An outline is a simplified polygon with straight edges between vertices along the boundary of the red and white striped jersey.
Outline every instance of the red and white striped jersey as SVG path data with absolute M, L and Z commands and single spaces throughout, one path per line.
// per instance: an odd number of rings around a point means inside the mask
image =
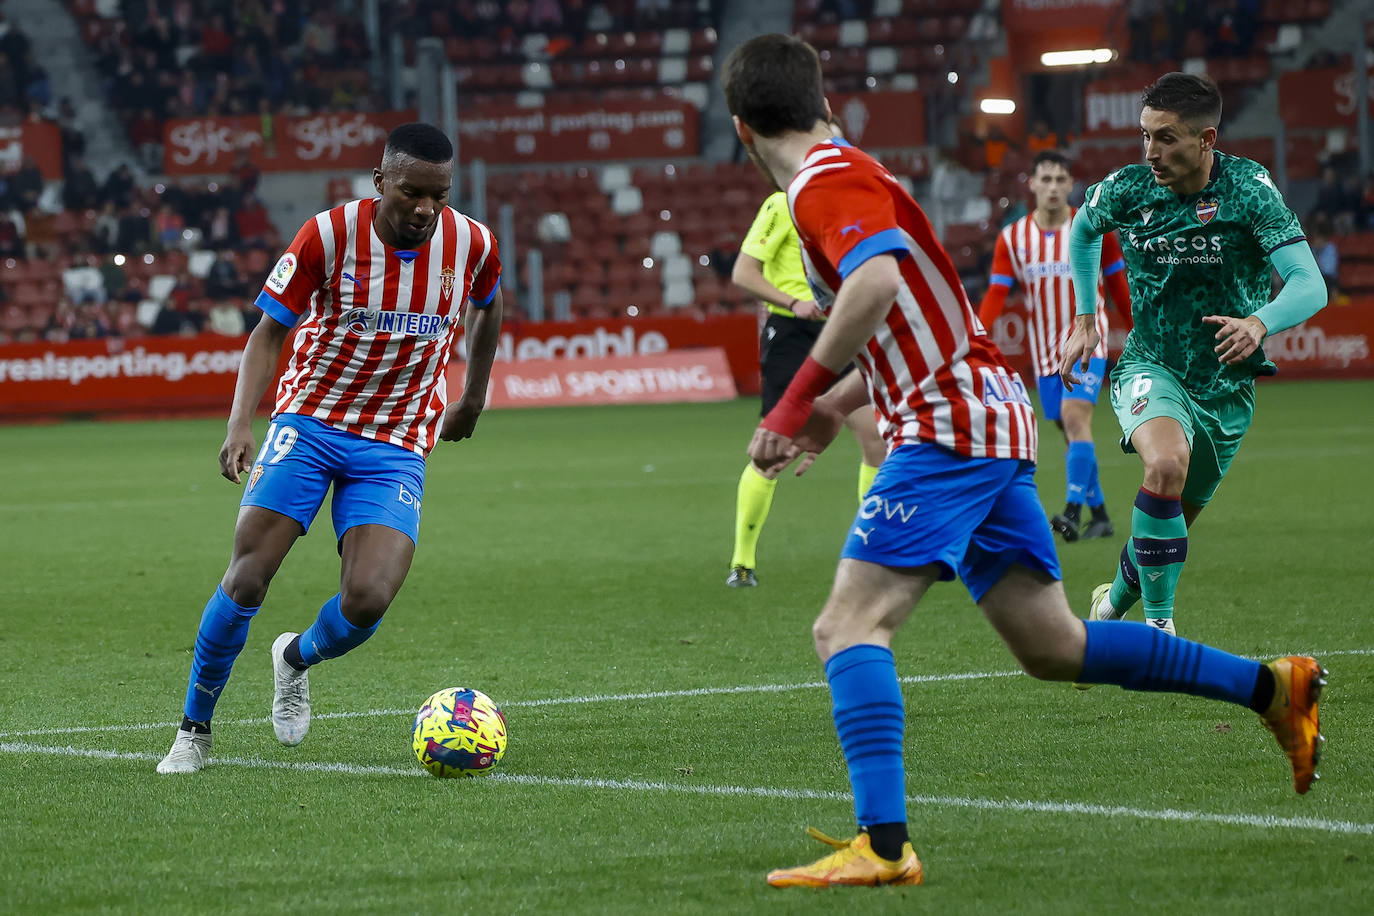
M 378 199 L 363 199 L 340 205 L 306 221 L 269 276 L 256 303 L 269 317 L 295 329 L 290 356 L 277 388 L 274 413 L 304 414 L 365 438 L 387 441 L 425 456 L 436 442 L 447 398 L 445 374 L 465 298 L 483 308 L 496 297 L 501 269 L 496 240 L 487 227 L 448 207 L 442 211 L 431 239 L 414 251 L 394 249 L 383 242 L 372 225 Z
M 788 188 L 789 202 L 802 245 L 803 261 L 817 304 L 828 311 L 844 278 L 870 258 L 884 254 L 896 255 L 904 283 L 884 321 L 856 357 L 879 416 L 879 428 L 890 447 L 913 442 L 935 443 L 964 455 L 1035 460 L 1037 440 L 1033 409 L 1024 384 L 987 335 L 972 309 L 957 273 L 921 208 L 883 166 L 845 141 L 837 139 L 813 146 Z
M 1030 315 L 1029 340 L 1034 371 L 1040 376 L 1058 374 L 1063 346 L 1073 331 L 1075 299 L 1068 249 L 1071 222 L 1076 208 L 1070 208 L 1070 218 L 1054 230 L 1041 229 L 1031 213 L 1003 228 L 996 241 L 988 295 L 979 314 L 986 326 L 995 318 L 1007 291 L 1018 283 L 1022 289 Z M 1108 279 L 1124 270 L 1123 256 L 1114 233 L 1102 238 L 1102 275 Z M 1108 323 L 1102 284 L 1099 282 L 1095 316 L 1100 341 L 1092 356 L 1106 358 Z M 1120 295 L 1114 288 L 1113 299 Z

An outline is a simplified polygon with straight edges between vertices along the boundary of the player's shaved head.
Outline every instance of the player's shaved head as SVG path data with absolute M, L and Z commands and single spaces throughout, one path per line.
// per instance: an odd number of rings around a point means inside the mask
M 1222 111 L 1222 96 L 1217 86 L 1207 75 L 1199 75 L 1171 72 L 1162 76 L 1142 93 L 1142 103 L 1144 107 L 1174 114 L 1196 134 L 1209 127 L 1214 128 L 1219 127 Z
M 453 155 L 453 147 L 448 137 L 436 126 L 421 122 L 410 122 L 397 127 L 390 132 L 383 153 L 381 166 L 384 171 L 390 171 L 401 163 L 403 158 L 438 164 L 451 162 Z
M 380 198 L 375 219 L 376 229 L 387 244 L 404 249 L 416 248 L 428 241 L 433 234 L 440 214 L 447 205 L 453 173 L 453 146 L 442 130 L 430 124 L 414 122 L 399 126 L 389 133 L 379 168 L 373 170 L 374 185 Z
M 819 58 L 814 48 L 800 39 L 782 34 L 766 34 L 750 39 L 730 53 L 723 67 L 722 86 L 729 111 L 759 136 L 773 138 L 787 131 L 809 132 L 818 121 L 827 121 L 828 111 L 823 92 Z

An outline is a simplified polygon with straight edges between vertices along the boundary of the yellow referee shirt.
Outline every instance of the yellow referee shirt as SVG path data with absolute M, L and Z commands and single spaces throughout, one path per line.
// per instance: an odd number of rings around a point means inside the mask
M 762 272 L 765 280 L 787 295 L 800 300 L 811 300 L 812 294 L 805 278 L 797 233 L 791 220 L 785 192 L 777 191 L 765 199 L 740 247 L 741 252 L 762 262 Z M 766 302 L 769 312 L 787 317 L 796 317 L 789 309 Z

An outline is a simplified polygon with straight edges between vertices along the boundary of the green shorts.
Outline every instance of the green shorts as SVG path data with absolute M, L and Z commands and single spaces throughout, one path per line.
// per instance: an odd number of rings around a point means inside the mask
M 1128 453 L 1136 452 L 1130 441 L 1135 430 L 1146 421 L 1166 416 L 1177 421 L 1183 430 L 1192 454 L 1181 500 L 1197 506 L 1206 506 L 1228 469 L 1252 420 L 1254 409 L 1254 386 L 1247 385 L 1230 394 L 1208 399 L 1198 399 L 1191 396 L 1176 376 L 1160 366 L 1148 362 L 1121 361 L 1111 373 L 1111 402 L 1123 432 L 1122 449 Z

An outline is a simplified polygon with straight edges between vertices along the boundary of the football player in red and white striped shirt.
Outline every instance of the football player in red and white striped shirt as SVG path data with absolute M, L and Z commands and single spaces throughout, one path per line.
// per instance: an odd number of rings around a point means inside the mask
M 792 383 L 756 431 L 748 451 L 761 467 L 781 467 L 834 441 L 847 414 L 871 399 L 891 449 L 851 526 L 831 593 L 811 632 L 831 690 L 833 718 L 847 762 L 860 834 L 848 841 L 823 839 L 835 848 L 815 863 L 770 872 L 767 882 L 778 887 L 922 883 L 922 866 L 908 838 L 905 802 L 904 707 L 891 646 L 893 635 L 932 584 L 958 576 L 1027 673 L 1043 679 L 1115 684 L 1138 690 L 1185 692 L 1265 710 L 1279 688 L 1271 671 L 1263 665 L 1137 623 L 1084 621 L 1073 615 L 1064 594 L 1052 535 L 1034 487 L 1035 421 L 1025 389 L 986 335 L 925 215 L 890 173 L 868 156 L 830 134 L 818 55 L 805 41 L 777 34 L 754 37 L 733 51 L 724 64 L 721 84 L 740 139 L 765 175 L 787 191 L 815 300 L 829 315 L 823 331 Z M 862 370 L 826 388 L 856 358 Z
M 1029 185 L 1037 203 L 1033 212 L 1004 228 L 997 238 L 989 287 L 979 310 L 980 320 L 989 329 L 1003 310 L 1009 290 L 1020 284 L 1030 316 L 1028 336 L 1043 411 L 1063 432 L 1067 444 L 1066 467 L 1066 505 L 1063 512 L 1051 518 L 1050 524 L 1066 541 L 1109 536 L 1115 533 L 1104 504 L 1092 434 L 1092 413 L 1105 375 L 1107 319 L 1101 283 L 1095 310 L 1100 342 L 1079 385 L 1068 391 L 1058 375 L 1063 346 L 1073 329 L 1074 295 L 1068 252 L 1069 227 L 1075 210 L 1067 202 L 1073 183 L 1070 160 L 1058 151 L 1041 151 L 1032 161 Z M 1122 254 L 1114 234 L 1104 237 L 1101 274 L 1126 328 L 1131 328 L 1130 301 Z M 1087 503 L 1093 514 L 1086 526 L 1081 523 L 1082 504 Z
M 378 198 L 352 201 L 306 221 L 267 279 L 256 305 L 264 312 L 244 351 L 220 462 L 222 475 L 236 484 L 251 467 L 236 526 L 231 562 L 201 618 L 180 729 L 158 773 L 195 772 L 204 766 L 211 746 L 210 717 L 275 572 L 296 539 L 306 532 L 332 485 L 332 520 L 342 561 L 341 587 L 302 634 L 282 633 L 271 647 L 275 680 L 272 720 L 279 741 L 299 745 L 310 725 L 308 667 L 356 648 L 374 632 L 409 571 L 418 536 L 427 455 L 439 439 L 451 441 L 470 437 L 482 410 L 501 322 L 500 262 L 495 238 L 485 226 L 447 206 L 454 150 L 442 130 L 414 122 L 392 130 L 373 178 Z M 271 425 L 259 452 L 250 426 L 289 337 L 292 347 L 277 390 Z M 464 391 L 450 404 L 444 375 L 461 319 L 465 321 L 468 359 Z

